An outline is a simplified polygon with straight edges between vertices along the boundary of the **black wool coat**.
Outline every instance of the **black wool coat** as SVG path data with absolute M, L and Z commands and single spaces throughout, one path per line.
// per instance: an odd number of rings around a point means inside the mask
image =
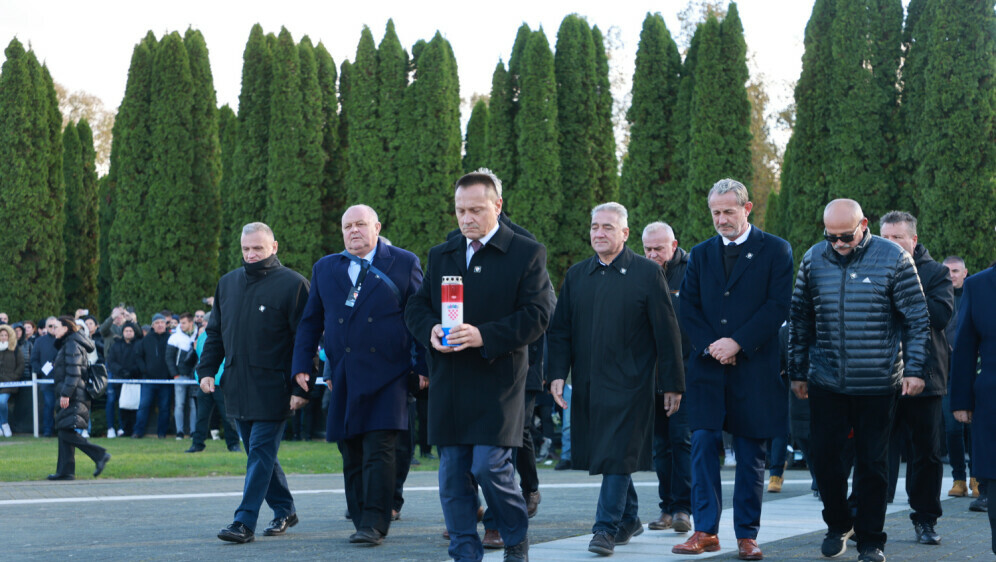
M 572 379 L 571 424 L 572 464 L 575 469 L 588 469 L 591 474 L 627 474 L 652 468 L 652 442 L 655 411 L 655 391 L 684 392 L 684 373 L 680 334 L 663 269 L 655 263 L 624 248 L 611 264 L 603 267 L 595 255 L 571 267 L 565 278 L 548 335 L 550 380 L 566 379 L 569 372 Z
M 929 315 L 930 339 L 927 347 L 928 359 L 924 375 L 925 387 L 919 397 L 941 396 L 947 393 L 950 350 L 946 329 L 954 314 L 954 291 L 948 268 L 934 260 L 922 244 L 916 244 L 913 256 L 926 301 Z
M 553 305 L 546 267 L 546 249 L 541 244 L 515 233 L 503 223 L 489 242 L 473 256 L 468 270 L 466 259 L 467 238 L 456 236 L 430 250 L 427 274 L 418 292 L 410 298 L 406 311 L 406 323 L 413 336 L 429 350 L 430 370 L 428 439 L 434 445 L 486 445 L 508 447 L 521 447 L 524 422 L 524 392 L 528 367 L 527 346 L 538 339 L 547 328 Z M 441 284 L 443 275 L 463 277 L 464 321 L 480 329 L 484 346 L 458 352 L 440 353 L 432 348 L 430 337 L 433 326 L 441 322 Z
M 238 420 L 279 421 L 287 418 L 291 393 L 307 398 L 307 393 L 292 381 L 291 367 L 295 334 L 309 295 L 310 282 L 298 273 L 282 265 L 275 255 L 267 259 L 238 268 L 224 275 L 219 281 L 215 294 L 214 306 L 206 329 L 207 337 L 196 370 L 199 379 L 213 378 L 224 360 L 224 375 L 220 384 L 225 398 L 227 415 Z
M 56 429 L 85 429 L 89 426 L 91 400 L 87 392 L 84 375 L 89 365 L 87 355 L 95 349 L 94 343 L 80 332 L 69 332 L 63 338 L 54 340 L 57 352 L 53 365 L 52 375 L 56 392 L 59 397 L 69 397 L 69 407 L 57 410 L 55 424 Z

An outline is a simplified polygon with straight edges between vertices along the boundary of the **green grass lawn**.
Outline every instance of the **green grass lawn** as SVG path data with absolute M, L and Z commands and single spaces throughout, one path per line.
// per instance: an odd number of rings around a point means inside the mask
M 245 452 L 235 453 L 227 451 L 224 441 L 208 441 L 206 451 L 190 454 L 184 452 L 191 444 L 191 439 L 175 440 L 172 435 L 163 440 L 153 436 L 141 439 L 121 438 L 114 439 L 96 438 L 90 440 L 108 449 L 113 458 L 100 478 L 151 478 L 244 475 L 246 459 Z M 13 482 L 45 479 L 48 474 L 55 472 L 57 456 L 57 439 L 22 437 L 0 439 L 0 482 Z M 280 447 L 279 461 L 287 474 L 342 473 L 342 460 L 336 444 L 323 441 L 283 441 Z M 76 450 L 77 479 L 92 479 L 93 463 L 81 452 Z M 438 461 L 421 459 L 421 466 L 413 466 L 411 470 L 438 470 Z

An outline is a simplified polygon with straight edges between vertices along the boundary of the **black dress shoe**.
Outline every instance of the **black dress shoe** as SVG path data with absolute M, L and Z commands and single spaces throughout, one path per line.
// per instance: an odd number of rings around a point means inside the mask
M 930 545 L 940 545 L 941 536 L 935 531 L 933 523 L 922 522 L 924 523 L 914 523 L 914 527 L 917 541 L 919 544 Z
M 98 477 L 103 471 L 106 465 L 111 459 L 111 455 L 105 452 L 104 456 L 100 460 L 96 462 L 95 470 L 93 474 L 94 477 Z
M 47 476 L 47 480 L 53 481 L 74 480 L 76 476 L 68 474 L 51 474 Z
M 193 445 L 184 452 L 186 453 L 196 453 L 201 452 L 205 450 L 205 447 L 198 447 L 194 445 Z
M 231 452 L 240 452 L 242 451 L 241 447 L 237 444 L 235 445 L 230 446 L 232 447 L 228 447 L 228 451 Z
M 287 516 L 273 519 L 264 531 L 264 536 L 274 536 L 283 535 L 289 527 L 295 526 L 299 521 L 298 517 L 295 512 Z
M 504 562 L 529 562 L 528 549 L 529 543 L 528 538 L 524 538 L 519 544 L 511 546 L 505 546 L 503 557 Z
M 364 528 L 351 535 L 349 538 L 349 542 L 363 546 L 376 546 L 382 544 L 385 535 L 372 528 Z
M 221 530 L 218 534 L 218 538 L 224 541 L 242 544 L 254 541 L 254 532 L 241 522 L 236 521 L 227 527 Z

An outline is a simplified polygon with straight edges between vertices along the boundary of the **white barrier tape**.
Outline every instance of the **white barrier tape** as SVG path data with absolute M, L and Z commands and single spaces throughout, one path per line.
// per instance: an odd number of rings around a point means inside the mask
M 198 381 L 190 379 L 165 380 L 161 379 L 108 379 L 108 384 L 118 384 L 122 383 L 133 384 L 158 384 L 181 385 L 199 385 Z M 35 384 L 47 385 L 55 383 L 50 379 L 39 379 L 36 381 L 26 381 L 6 382 L 0 383 L 0 388 L 12 388 L 29 387 Z M 324 379 L 320 377 L 315 384 L 324 384 Z

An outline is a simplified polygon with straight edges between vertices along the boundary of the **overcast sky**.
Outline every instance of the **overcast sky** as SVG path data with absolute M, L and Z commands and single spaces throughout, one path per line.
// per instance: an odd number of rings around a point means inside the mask
M 566 14 L 576 11 L 605 32 L 616 26 L 625 47 L 621 71 L 630 78 L 643 19 L 647 12 L 661 12 L 673 36 L 679 33 L 678 13 L 686 6 L 688 0 L 611 0 L 605 1 L 515 0 L 480 2 L 420 2 L 388 0 L 318 1 L 289 0 L 267 1 L 174 0 L 169 2 L 103 0 L 81 1 L 50 0 L 46 1 L 0 0 L 0 39 L 3 47 L 14 37 L 31 46 L 39 58 L 47 64 L 54 79 L 70 90 L 84 90 L 100 97 L 108 108 L 116 109 L 122 100 L 133 46 L 151 29 L 159 38 L 168 31 L 184 31 L 191 26 L 201 31 L 207 42 L 219 105 L 227 103 L 237 109 L 241 77 L 242 55 L 251 26 L 259 22 L 266 32 L 279 32 L 281 26 L 287 27 L 296 40 L 307 33 L 315 44 L 321 40 L 339 65 L 343 59 L 353 59 L 363 25 L 369 26 L 378 45 L 388 18 L 393 18 L 401 43 L 408 50 L 418 39 L 430 39 L 437 29 L 451 42 L 458 63 L 462 98 L 489 91 L 493 69 L 500 58 L 507 61 L 517 29 L 524 21 L 534 29 L 542 26 L 553 46 L 559 24 Z M 813 6 L 813 0 L 741 0 L 738 4 L 749 50 L 756 56 L 753 72 L 764 74 L 772 99 L 772 110 L 791 103 L 791 84 L 799 77 L 804 30 Z

